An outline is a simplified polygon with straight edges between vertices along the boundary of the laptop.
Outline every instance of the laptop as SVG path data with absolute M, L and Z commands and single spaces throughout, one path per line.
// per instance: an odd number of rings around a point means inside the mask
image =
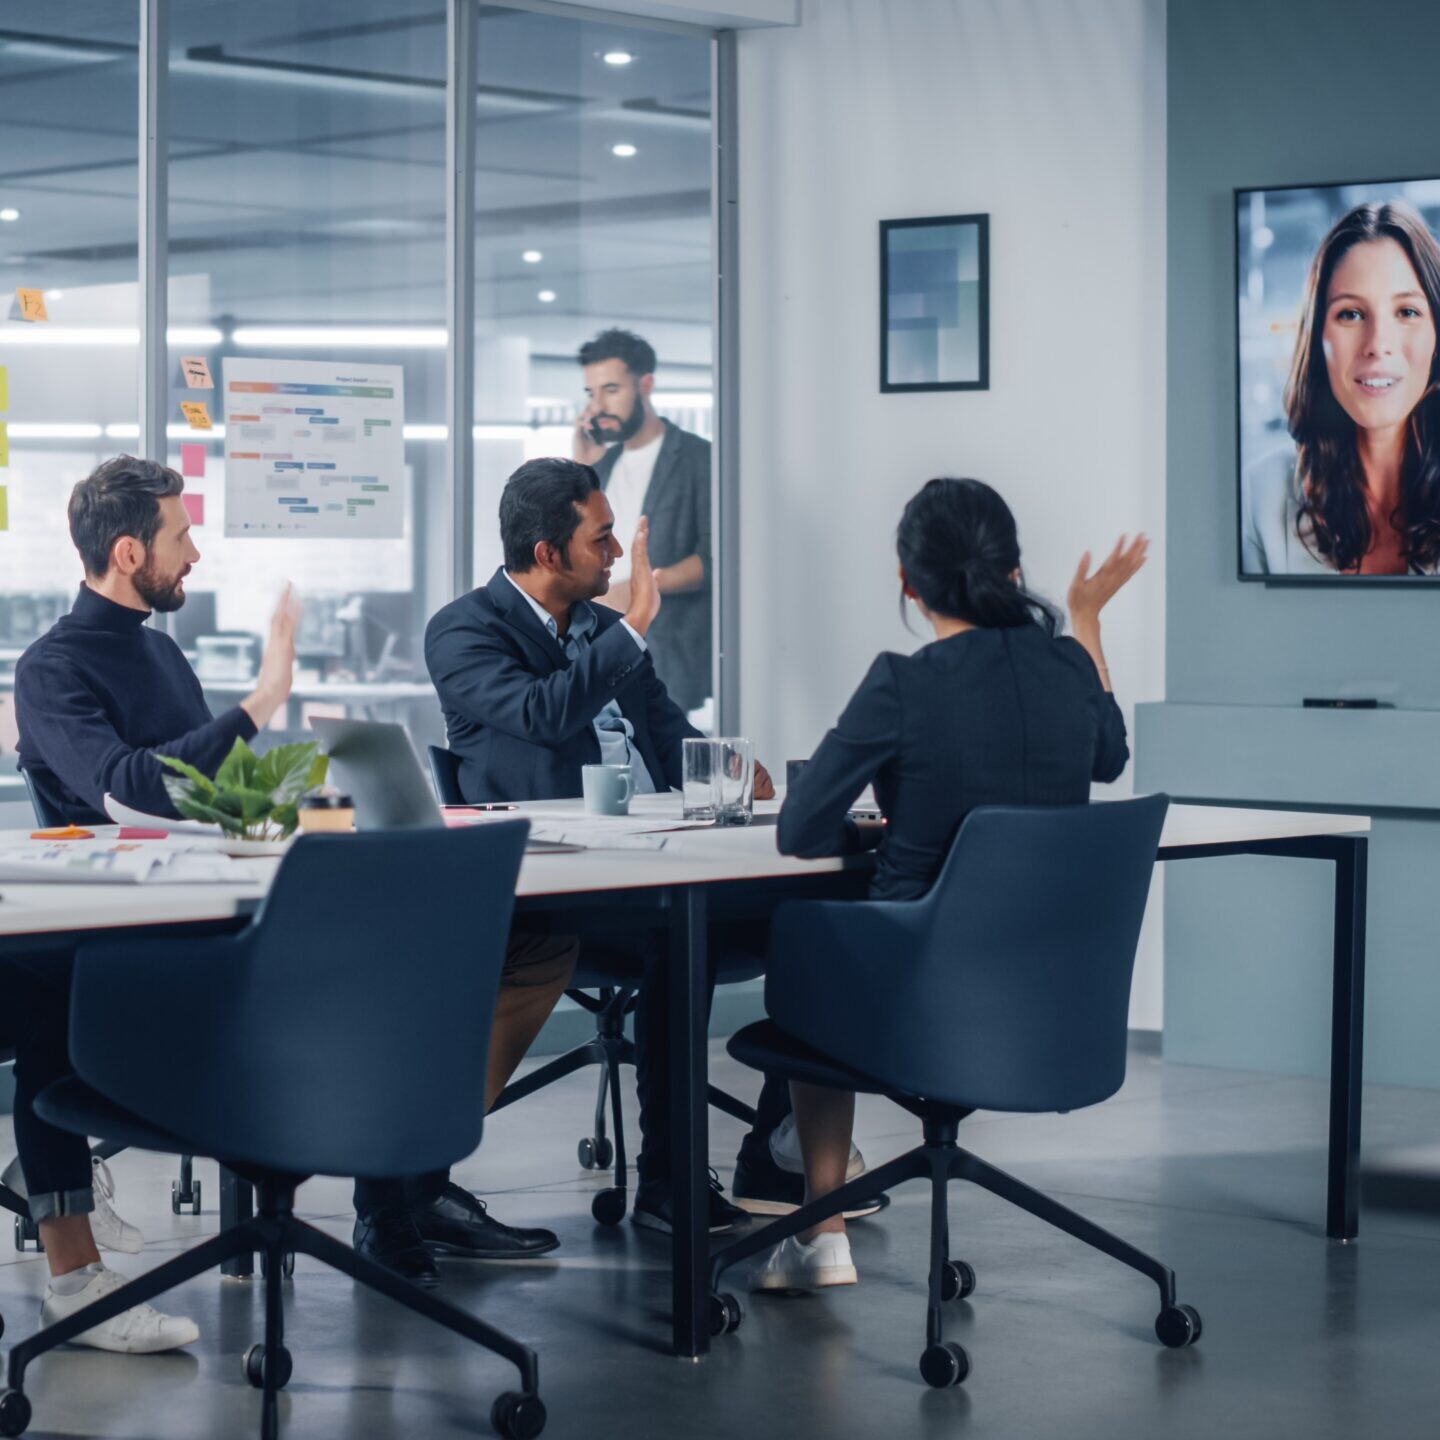
M 330 775 L 338 787 L 354 799 L 358 829 L 377 830 L 444 827 L 444 816 L 403 726 L 395 723 L 315 717 L 309 723 L 330 758 Z M 571 853 L 580 847 L 532 839 L 527 842 L 528 853 Z

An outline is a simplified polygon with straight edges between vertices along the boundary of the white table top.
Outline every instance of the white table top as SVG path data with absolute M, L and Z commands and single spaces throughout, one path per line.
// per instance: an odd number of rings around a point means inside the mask
M 516 891 L 522 897 L 809 875 L 840 870 L 841 859 L 806 861 L 777 854 L 773 824 L 742 828 L 669 831 L 664 850 L 590 850 L 582 853 L 526 855 Z M 0 936 L 231 919 L 263 896 L 279 862 L 271 860 L 236 861 L 250 877 L 242 884 L 0 884 Z M 1368 834 L 1372 822 L 1365 816 L 1177 805 L 1171 807 L 1161 841 L 1162 848 L 1321 836 Z M 655 815 L 657 823 L 681 818 L 679 795 L 637 798 L 631 815 Z M 578 801 L 525 804 L 515 813 L 542 816 L 578 811 Z M 757 803 L 757 814 L 774 815 L 779 801 Z M 0 832 L 0 843 L 15 839 L 16 832 Z

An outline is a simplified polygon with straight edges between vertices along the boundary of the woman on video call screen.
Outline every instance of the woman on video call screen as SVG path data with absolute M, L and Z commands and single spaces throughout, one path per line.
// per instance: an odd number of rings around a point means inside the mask
M 1237 240 L 1240 250 L 1241 569 L 1244 576 L 1433 576 L 1440 570 L 1440 372 L 1435 318 L 1440 312 L 1440 247 L 1416 203 L 1425 197 L 1440 206 L 1440 182 L 1414 182 L 1353 204 L 1353 194 L 1380 191 L 1379 185 L 1255 192 L 1237 196 Z M 1328 210 L 1333 220 L 1311 255 L 1283 253 Z M 1289 299 L 1289 318 L 1275 312 Z

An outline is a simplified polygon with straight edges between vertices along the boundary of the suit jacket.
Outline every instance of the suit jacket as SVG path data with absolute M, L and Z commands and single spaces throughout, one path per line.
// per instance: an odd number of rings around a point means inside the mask
M 665 596 L 660 613 L 646 637 L 658 672 L 675 701 L 686 711 L 698 708 L 712 693 L 712 638 L 711 443 L 684 430 L 666 420 L 665 433 L 643 504 L 643 512 L 650 520 L 650 556 L 656 568 L 674 564 L 696 553 L 704 561 L 704 581 L 698 590 Z M 607 488 L 622 447 L 612 445 L 595 466 L 603 487 Z M 620 536 L 622 544 L 629 544 L 631 536 Z
M 973 629 L 927 645 L 912 655 L 882 654 L 789 792 L 778 821 L 781 852 L 813 858 L 860 848 L 863 841 L 846 811 L 871 781 L 886 824 L 871 892 L 876 899 L 914 899 L 925 893 L 938 875 L 962 819 L 975 806 L 995 804 L 1086 804 L 1092 780 L 1111 781 L 1120 775 L 1129 756 L 1124 719 L 1112 695 L 1104 690 L 1089 654 L 1073 638 L 1053 638 L 1037 624 L 999 629 Z
M 460 757 L 459 780 L 463 796 L 473 803 L 571 798 L 583 795 L 581 767 L 602 760 L 593 721 L 613 697 L 634 729 L 633 741 L 658 789 L 682 786 L 682 740 L 699 734 L 668 695 L 648 654 L 639 648 L 613 609 L 593 607 L 598 623 L 587 651 L 573 664 L 501 569 L 487 584 L 446 605 L 430 620 L 425 637 L 426 664 L 442 705 L 450 749 Z

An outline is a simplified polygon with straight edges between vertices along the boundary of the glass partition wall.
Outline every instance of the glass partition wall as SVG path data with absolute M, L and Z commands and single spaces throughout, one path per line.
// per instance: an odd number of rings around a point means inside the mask
M 717 432 L 714 55 L 725 40 L 704 29 L 537 4 L 391 0 L 122 0 L 103 8 L 60 0 L 12 0 L 0 21 L 0 265 L 8 276 L 0 353 L 9 381 L 5 528 L 0 528 L 0 776 L 13 775 L 15 732 L 5 682 L 18 652 L 68 604 L 80 574 L 64 518 L 69 487 L 106 455 L 137 448 L 160 381 L 146 376 L 140 244 L 139 95 L 146 81 L 139 14 L 151 6 L 165 19 L 163 242 L 158 265 L 167 311 L 166 460 L 184 472 L 201 555 L 184 609 L 165 620 L 194 661 L 217 709 L 248 687 L 277 591 L 292 579 L 306 600 L 296 697 L 276 728 L 301 728 L 308 714 L 343 713 L 402 719 L 419 746 L 444 737 L 421 651 L 427 618 L 461 590 L 486 582 L 500 561 L 496 513 L 503 480 L 527 457 L 576 453 L 576 424 L 589 402 L 578 349 L 606 329 L 639 335 L 656 355 L 651 378 L 630 372 L 642 426 L 696 436 L 681 476 L 617 437 L 631 411 L 611 394 L 583 458 L 600 459 L 628 528 L 648 500 L 666 534 L 666 567 L 699 555 L 700 578 L 668 601 L 670 616 L 689 612 L 680 641 L 658 635 L 656 663 L 700 725 L 713 724 L 721 564 L 719 472 L 703 447 Z M 338 435 L 298 429 L 302 407 L 286 389 L 309 366 L 328 367 L 336 381 L 395 376 L 400 439 L 385 477 L 295 460 L 307 484 L 288 485 L 271 462 Z M 47 324 L 20 323 L 13 287 L 41 288 L 50 308 Z M 447 155 L 467 158 L 470 204 L 456 207 Z M 245 458 L 272 471 L 255 482 L 262 509 L 238 485 Z M 193 430 L 179 407 L 204 402 L 214 428 Z M 184 371 L 202 360 L 214 388 L 191 389 Z M 349 427 L 367 441 L 388 420 L 374 414 Z M 467 119 L 468 145 L 454 146 L 456 116 Z M 471 446 L 448 444 L 454 415 Z M 473 103 L 453 80 L 472 81 Z

